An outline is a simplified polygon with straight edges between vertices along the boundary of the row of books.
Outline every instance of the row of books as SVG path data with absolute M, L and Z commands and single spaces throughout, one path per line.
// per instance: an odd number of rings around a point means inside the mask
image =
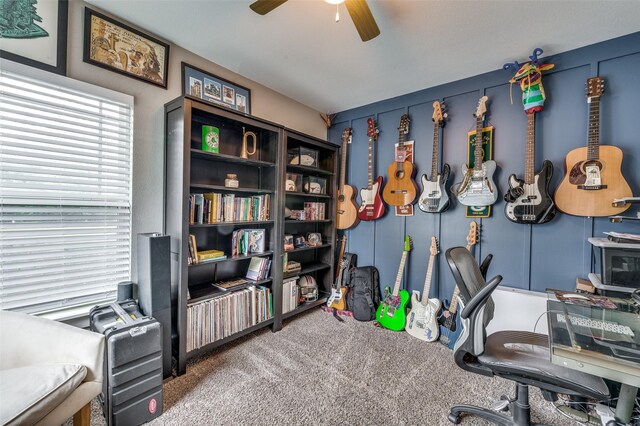
M 189 233 L 188 246 L 189 253 L 188 258 L 188 265 L 192 265 L 202 263 L 224 259 L 227 257 L 222 250 L 197 250 L 197 244 L 195 235 Z
M 190 224 L 210 224 L 224 222 L 261 221 L 269 220 L 270 200 L 269 194 L 246 197 L 239 197 L 234 194 L 208 193 L 192 193 L 189 198 L 189 215 Z
M 193 304 L 187 306 L 187 335 L 186 350 L 191 351 L 202 347 L 213 342 L 220 340 L 265 321 L 273 317 L 272 297 L 270 288 L 260 286 L 252 286 L 245 289 Z
M 250 261 L 246 276 L 247 279 L 258 281 L 265 279 L 268 276 L 271 264 L 271 260 L 269 258 L 253 257 Z
M 289 312 L 297 308 L 299 303 L 299 287 L 297 284 L 298 276 L 294 276 L 283 281 L 283 313 Z
M 304 205 L 304 220 L 325 220 L 325 203 L 321 202 L 305 202 Z

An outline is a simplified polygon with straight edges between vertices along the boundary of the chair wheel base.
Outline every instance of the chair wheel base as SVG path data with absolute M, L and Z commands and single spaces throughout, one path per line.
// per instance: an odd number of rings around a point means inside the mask
M 461 422 L 461 416 L 458 414 L 459 415 L 453 414 L 452 413 L 448 415 L 448 419 L 451 423 L 456 424 L 460 424 Z

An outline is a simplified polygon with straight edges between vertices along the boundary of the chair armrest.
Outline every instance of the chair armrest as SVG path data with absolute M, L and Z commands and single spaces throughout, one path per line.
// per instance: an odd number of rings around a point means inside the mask
M 0 311 L 0 343 L 2 350 L 0 357 L 0 369 L 12 368 L 42 363 L 77 363 L 83 365 L 87 368 L 87 376 L 84 381 L 102 381 L 104 356 L 104 336 L 100 334 L 58 322 L 21 313 L 5 311 Z
M 465 306 L 461 313 L 461 318 L 466 319 L 470 317 L 476 309 L 484 305 L 492 293 L 497 287 L 500 283 L 502 279 L 502 276 L 498 275 L 496 277 L 492 278 L 490 282 L 485 285 Z
M 492 254 L 488 254 L 482 262 L 479 267 L 479 268 L 484 279 L 486 280 L 486 277 L 488 269 L 492 260 L 493 256 Z

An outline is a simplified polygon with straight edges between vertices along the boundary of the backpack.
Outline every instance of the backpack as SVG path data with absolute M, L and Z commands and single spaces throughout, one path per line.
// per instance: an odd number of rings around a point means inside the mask
M 364 267 L 359 267 L 351 269 L 349 284 L 348 283 L 349 291 L 347 297 L 347 305 L 352 312 L 355 319 L 361 321 L 370 321 L 375 319 L 376 310 L 380 302 L 379 277 L 378 270 L 373 266 L 368 266 Z

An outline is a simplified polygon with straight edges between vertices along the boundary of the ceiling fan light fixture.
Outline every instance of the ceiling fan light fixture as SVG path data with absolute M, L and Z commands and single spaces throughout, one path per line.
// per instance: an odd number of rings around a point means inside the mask
M 330 4 L 336 5 L 340 4 L 344 2 L 344 0 L 323 0 L 326 2 Z

